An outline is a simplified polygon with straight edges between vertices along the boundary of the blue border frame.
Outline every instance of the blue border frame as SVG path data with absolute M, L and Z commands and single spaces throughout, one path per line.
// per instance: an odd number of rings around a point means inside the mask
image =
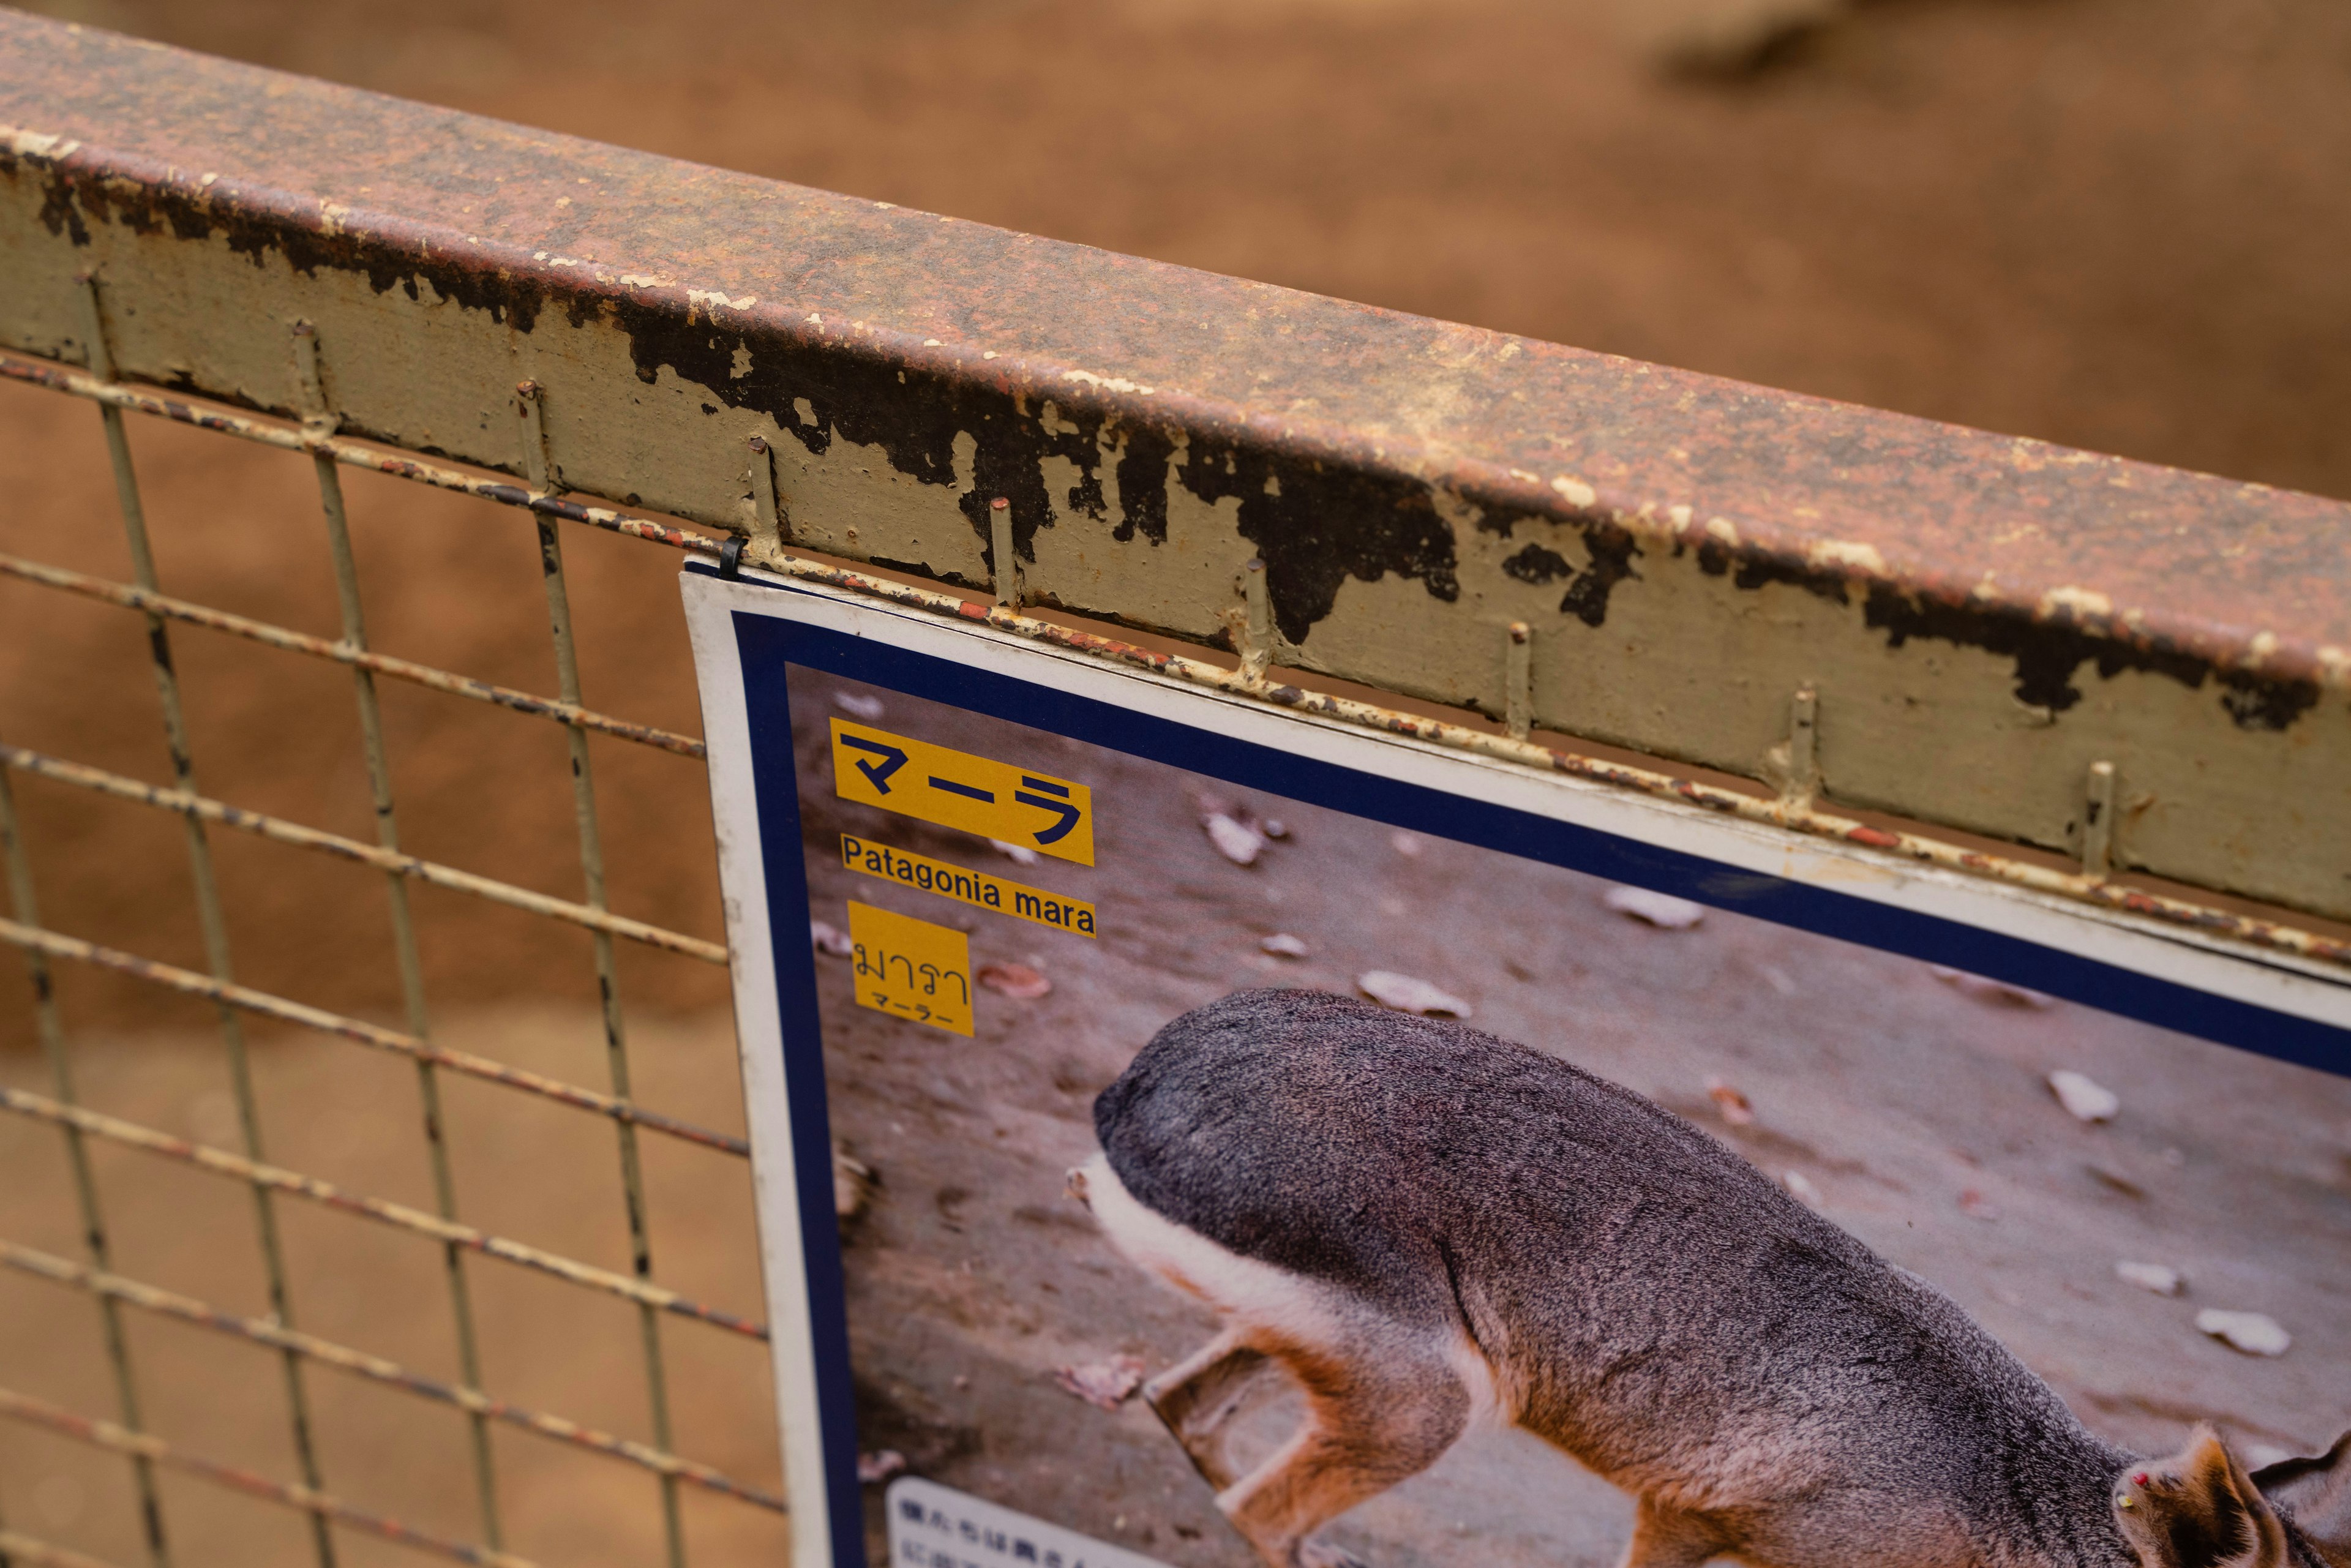
M 836 1568 L 866 1568 L 840 1232 L 831 1197 L 830 1138 L 813 954 L 797 914 L 809 905 L 786 666 L 799 664 L 1381 822 L 1697 901 L 1775 924 L 2006 980 L 2124 1017 L 2322 1071 L 2351 1074 L 2351 1032 L 1945 918 L 1730 867 L 1692 854 L 1312 758 L 997 673 L 786 618 L 740 611 L 732 613 L 742 671 L 781 1026 Z

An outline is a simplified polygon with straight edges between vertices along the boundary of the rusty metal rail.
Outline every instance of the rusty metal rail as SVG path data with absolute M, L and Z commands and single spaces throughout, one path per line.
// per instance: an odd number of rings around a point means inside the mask
M 1253 657 L 1782 787 L 1796 694 L 1814 693 L 1818 793 L 1848 805 L 2083 859 L 2091 770 L 2111 766 L 2121 807 L 2108 865 L 2344 919 L 2351 902 L 2351 509 L 2335 502 L 1812 399 L 1116 256 L 390 100 L 24 19 L 4 25 L 0 230 L 23 235 L 0 334 L 68 381 L 88 360 L 73 277 L 94 269 L 126 308 L 112 314 L 121 377 L 304 418 L 283 324 L 311 323 L 319 397 L 337 433 L 516 476 L 515 494 L 575 492 L 745 535 L 753 565 L 798 549 L 917 571 L 954 589 L 1017 584 L 1022 601 L 1228 648 L 1262 632 Z M 253 330 L 228 334 L 140 300 L 192 300 Z M 1234 623 L 1249 559 L 1262 559 L 1263 615 Z M 507 410 L 519 381 L 536 388 L 537 441 Z M 1002 497 L 1011 560 L 998 561 L 988 503 Z M 391 348 L 431 336 L 432 363 Z
M 1888 828 L 1826 806 L 1783 777 L 1777 794 L 1727 789 L 1677 774 L 1667 766 L 1647 768 L 1590 757 L 1574 749 L 1381 706 L 1266 674 L 1262 663 L 1254 674 L 1021 613 L 1018 609 L 864 573 L 779 549 L 761 563 L 768 570 L 961 620 L 978 620 L 998 631 L 1322 716 L 1534 766 L 1841 841 L 2294 956 L 2351 967 L 2351 941 L 2300 925 L 2286 911 L 2267 917 L 2114 880 L 2109 870 L 2069 873 L 2025 857 L 1958 845 L 1925 828 Z M 340 646 L 0 553 L 0 576 L 15 576 L 301 651 L 377 667 L 384 673 L 700 758 L 702 743 L 438 672 L 335 650 Z M 337 458 L 709 557 L 721 553 L 719 542 L 608 507 L 580 506 L 549 495 L 391 457 L 358 443 L 340 443 Z M 0 374 L 206 428 L 286 446 L 303 444 L 299 432 L 13 359 L 0 350 Z

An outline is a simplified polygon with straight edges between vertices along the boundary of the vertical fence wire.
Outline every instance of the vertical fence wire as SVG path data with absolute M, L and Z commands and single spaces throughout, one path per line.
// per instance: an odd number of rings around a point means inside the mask
M 103 403 L 99 407 L 136 583 L 151 592 L 161 589 L 120 409 Z M 201 933 L 211 974 L 223 985 L 233 983 L 225 919 L 209 843 L 202 821 L 189 814 L 184 822 Z M 147 616 L 150 650 L 176 785 L 183 792 L 196 792 L 184 713 L 165 619 L 151 612 Z M 258 1163 L 266 1159 L 244 1031 L 235 1010 L 224 1001 L 217 1009 L 247 1157 Z M 304 1482 L 314 1490 L 323 1490 L 300 1358 L 289 1349 L 282 1356 L 294 1451 Z M 252 1189 L 273 1317 L 290 1328 L 294 1321 L 274 1201 L 267 1190 L 256 1185 Z M 104 382 L 115 379 L 97 279 L 86 274 L 78 280 L 90 372 Z M 322 1514 L 311 1517 L 314 1552 L 320 1568 L 333 1568 L 336 1554 L 329 1523 Z
M 330 453 L 314 450 L 312 455 L 335 580 L 344 644 L 357 653 L 368 650 L 363 612 L 338 463 Z M 381 709 L 372 673 L 362 664 L 351 665 L 378 843 L 387 851 L 399 852 L 399 836 Z M 419 1041 L 430 1040 L 429 1021 L 407 878 L 395 869 L 385 871 L 397 973 L 409 1031 Z M 458 1206 L 435 1064 L 421 1059 L 415 1063 L 421 1106 L 438 1214 L 445 1220 L 458 1220 Z M 443 1247 L 463 1385 L 478 1391 L 484 1381 L 462 1248 L 451 1242 Z M 484 1540 L 494 1552 L 504 1547 L 488 1416 L 478 1408 L 468 1413 L 474 1476 Z M 310 414 L 323 425 L 331 423 L 319 371 L 316 332 L 307 320 L 295 329 L 295 349 L 301 394 Z
M 35 949 L 24 950 L 34 993 L 37 1029 L 57 1100 L 68 1106 L 78 1105 L 69 1051 L 47 956 Z M 14 800 L 9 770 L 0 766 L 0 859 L 4 859 L 13 915 L 20 924 L 38 927 L 40 921 L 29 860 Z M 110 1244 L 84 1135 L 78 1126 L 62 1127 L 86 1248 L 92 1269 L 111 1272 Z M 144 1432 L 136 1377 L 119 1302 L 100 1300 L 99 1312 L 122 1426 L 132 1432 Z M 151 1568 L 170 1568 L 170 1556 L 153 1465 L 146 1456 L 135 1454 L 130 1458 L 140 1508 L 141 1533 Z
M 575 707 L 584 706 L 557 519 L 535 513 L 560 699 Z M 587 904 L 600 913 L 607 908 L 605 876 L 586 731 L 575 723 L 566 727 Z M 609 932 L 592 932 L 611 1092 L 625 1100 L 631 1096 L 625 1033 L 618 992 L 615 947 Z M 621 1122 L 616 1128 L 633 1271 L 642 1280 L 652 1280 L 649 1230 L 639 1148 L 634 1127 Z M 658 1316 L 650 1306 L 640 1305 L 640 1316 L 653 1441 L 666 1452 L 674 1445 Z M 538 387 L 527 380 L 517 388 L 527 472 L 534 488 L 551 493 L 556 478 L 548 454 Z M 678 1484 L 674 1475 L 659 1478 L 669 1568 L 684 1568 L 685 1552 Z

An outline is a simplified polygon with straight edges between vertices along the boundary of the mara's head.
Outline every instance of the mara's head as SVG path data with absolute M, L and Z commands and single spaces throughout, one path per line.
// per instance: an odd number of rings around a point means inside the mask
M 2210 1427 L 2199 1425 L 2179 1454 L 2134 1464 L 2116 1478 L 2112 1499 L 2114 1518 L 2143 1568 L 2284 1568 L 2290 1562 L 2286 1532 L 2276 1510 L 2228 1446 Z

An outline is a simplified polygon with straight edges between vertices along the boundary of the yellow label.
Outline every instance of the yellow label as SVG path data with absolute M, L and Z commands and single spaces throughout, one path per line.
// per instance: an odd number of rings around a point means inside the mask
M 948 927 L 852 901 L 848 904 L 857 1001 L 862 1006 L 967 1036 L 973 1035 L 972 984 L 967 935 Z
M 831 741 L 837 793 L 841 798 L 929 822 L 1034 849 L 1039 853 L 1092 866 L 1095 857 L 1090 789 L 1082 784 L 837 718 L 831 719 Z
M 954 899 L 976 907 L 1092 937 L 1096 935 L 1094 908 L 1091 904 L 843 833 L 841 844 L 842 865 L 852 871 Z

